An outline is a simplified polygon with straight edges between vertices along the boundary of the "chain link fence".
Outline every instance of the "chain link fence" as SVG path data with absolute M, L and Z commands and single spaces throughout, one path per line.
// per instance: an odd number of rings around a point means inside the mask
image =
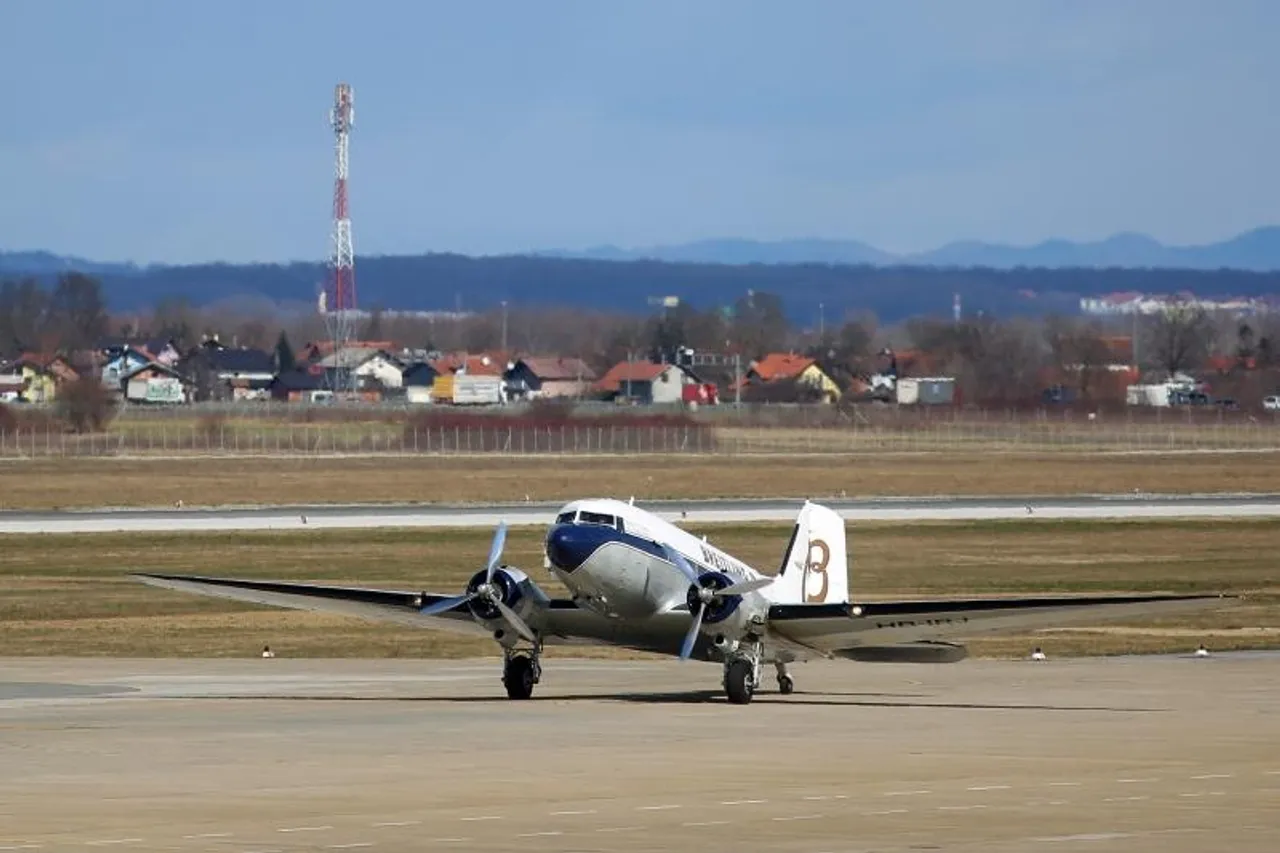
M 763 427 L 698 424 L 687 426 L 504 426 L 435 426 L 396 422 L 320 423 L 314 424 L 252 420 L 171 421 L 164 419 L 119 420 L 105 433 L 74 434 L 54 422 L 0 430 L 0 458 L 208 456 L 497 455 L 719 455 L 732 457 L 771 454 L 849 454 L 899 452 L 1170 452 L 1248 450 L 1280 450 L 1280 425 L 1269 418 L 1250 422 L 1094 422 L 1039 420 L 917 422 L 907 425 L 851 423 L 840 425 L 797 427 Z

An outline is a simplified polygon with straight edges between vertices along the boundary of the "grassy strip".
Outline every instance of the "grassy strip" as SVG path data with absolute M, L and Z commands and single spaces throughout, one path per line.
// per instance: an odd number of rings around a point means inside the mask
M 485 559 L 490 533 L 482 530 L 388 530 L 291 533 L 119 534 L 2 537 L 0 541 L 0 655 L 250 656 L 266 642 L 288 656 L 376 657 L 492 655 L 494 644 L 434 631 L 405 629 L 335 617 L 263 608 L 153 589 L 127 579 L 129 571 L 165 571 L 314 581 L 454 592 Z M 1280 646 L 1280 571 L 1273 557 L 1280 543 L 1280 520 L 1179 522 L 1007 522 L 850 525 L 851 583 L 857 598 L 879 598 L 1152 590 L 1249 593 L 1249 602 L 1229 609 L 1107 627 L 977 640 L 970 648 L 978 655 L 1021 655 L 1037 643 L 1055 655 L 1185 651 L 1203 640 L 1216 649 Z M 755 566 L 776 567 L 789 533 L 787 524 L 693 527 Z M 541 528 L 514 528 L 508 538 L 507 561 L 526 568 L 551 595 L 564 592 L 541 567 Z
M 0 462 L 0 509 L 40 509 L 112 506 L 204 505 L 357 502 L 455 502 L 519 500 L 567 500 L 589 494 L 639 498 L 806 497 L 949 494 L 1043 495 L 1088 493 L 1274 491 L 1280 454 L 1167 455 L 1163 456 L 1066 454 L 1029 455 L 976 452 L 964 454 L 736 458 L 620 457 L 589 459 L 568 457 L 374 458 L 302 458 L 143 460 L 98 459 Z

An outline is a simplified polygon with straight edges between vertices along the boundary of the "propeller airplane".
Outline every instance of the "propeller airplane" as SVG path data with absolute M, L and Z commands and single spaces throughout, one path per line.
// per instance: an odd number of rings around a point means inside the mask
M 830 508 L 806 500 L 801 508 L 776 574 L 765 575 L 701 538 L 633 504 L 613 499 L 583 499 L 565 504 L 546 533 L 544 567 L 569 590 L 570 598 L 550 598 L 526 572 L 502 562 L 508 526 L 498 524 L 486 563 L 458 595 L 187 575 L 136 574 L 136 580 L 172 590 L 280 607 L 330 613 L 413 626 L 466 632 L 494 638 L 504 654 L 503 683 L 510 699 L 529 699 L 541 677 L 540 655 L 545 645 L 601 644 L 721 663 L 723 689 L 731 703 L 747 704 L 760 686 L 762 667 L 773 664 L 780 692 L 790 694 L 796 686 L 788 664 L 817 658 L 947 664 L 966 658 L 966 648 L 955 640 L 981 634 L 1168 613 L 1227 604 L 1224 596 L 1159 594 L 888 601 L 851 601 L 844 520 Z

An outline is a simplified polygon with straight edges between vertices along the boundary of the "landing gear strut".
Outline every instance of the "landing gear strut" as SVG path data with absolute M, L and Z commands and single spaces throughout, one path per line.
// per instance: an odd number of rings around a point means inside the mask
M 504 648 L 503 682 L 509 698 L 515 700 L 526 700 L 531 698 L 534 686 L 540 681 L 541 669 L 538 649 L 523 651 L 508 648 Z
M 779 662 L 776 664 L 777 678 L 780 694 L 788 695 L 794 692 L 795 685 L 793 680 L 788 671 L 785 663 Z

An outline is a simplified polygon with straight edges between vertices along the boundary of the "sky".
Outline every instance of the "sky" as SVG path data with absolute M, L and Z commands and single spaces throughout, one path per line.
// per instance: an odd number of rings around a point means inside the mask
M 892 252 L 922 251 L 963 238 L 1022 244 L 1054 237 L 1087 241 L 1133 230 L 1176 245 L 1210 242 L 1280 220 L 1280 172 L 1277 167 L 1280 4 L 1271 0 L 934 0 L 474 0 L 447 2 L 428 0 L 6 0 L 0 6 L 0 66 L 5 113 L 0 124 L 0 250 L 44 249 L 99 260 L 172 263 L 319 260 L 329 253 L 334 138 L 327 120 L 335 83 L 346 80 L 356 92 L 349 193 L 356 255 L 446 251 L 486 254 L 610 244 L 634 247 L 720 237 L 858 239 Z

